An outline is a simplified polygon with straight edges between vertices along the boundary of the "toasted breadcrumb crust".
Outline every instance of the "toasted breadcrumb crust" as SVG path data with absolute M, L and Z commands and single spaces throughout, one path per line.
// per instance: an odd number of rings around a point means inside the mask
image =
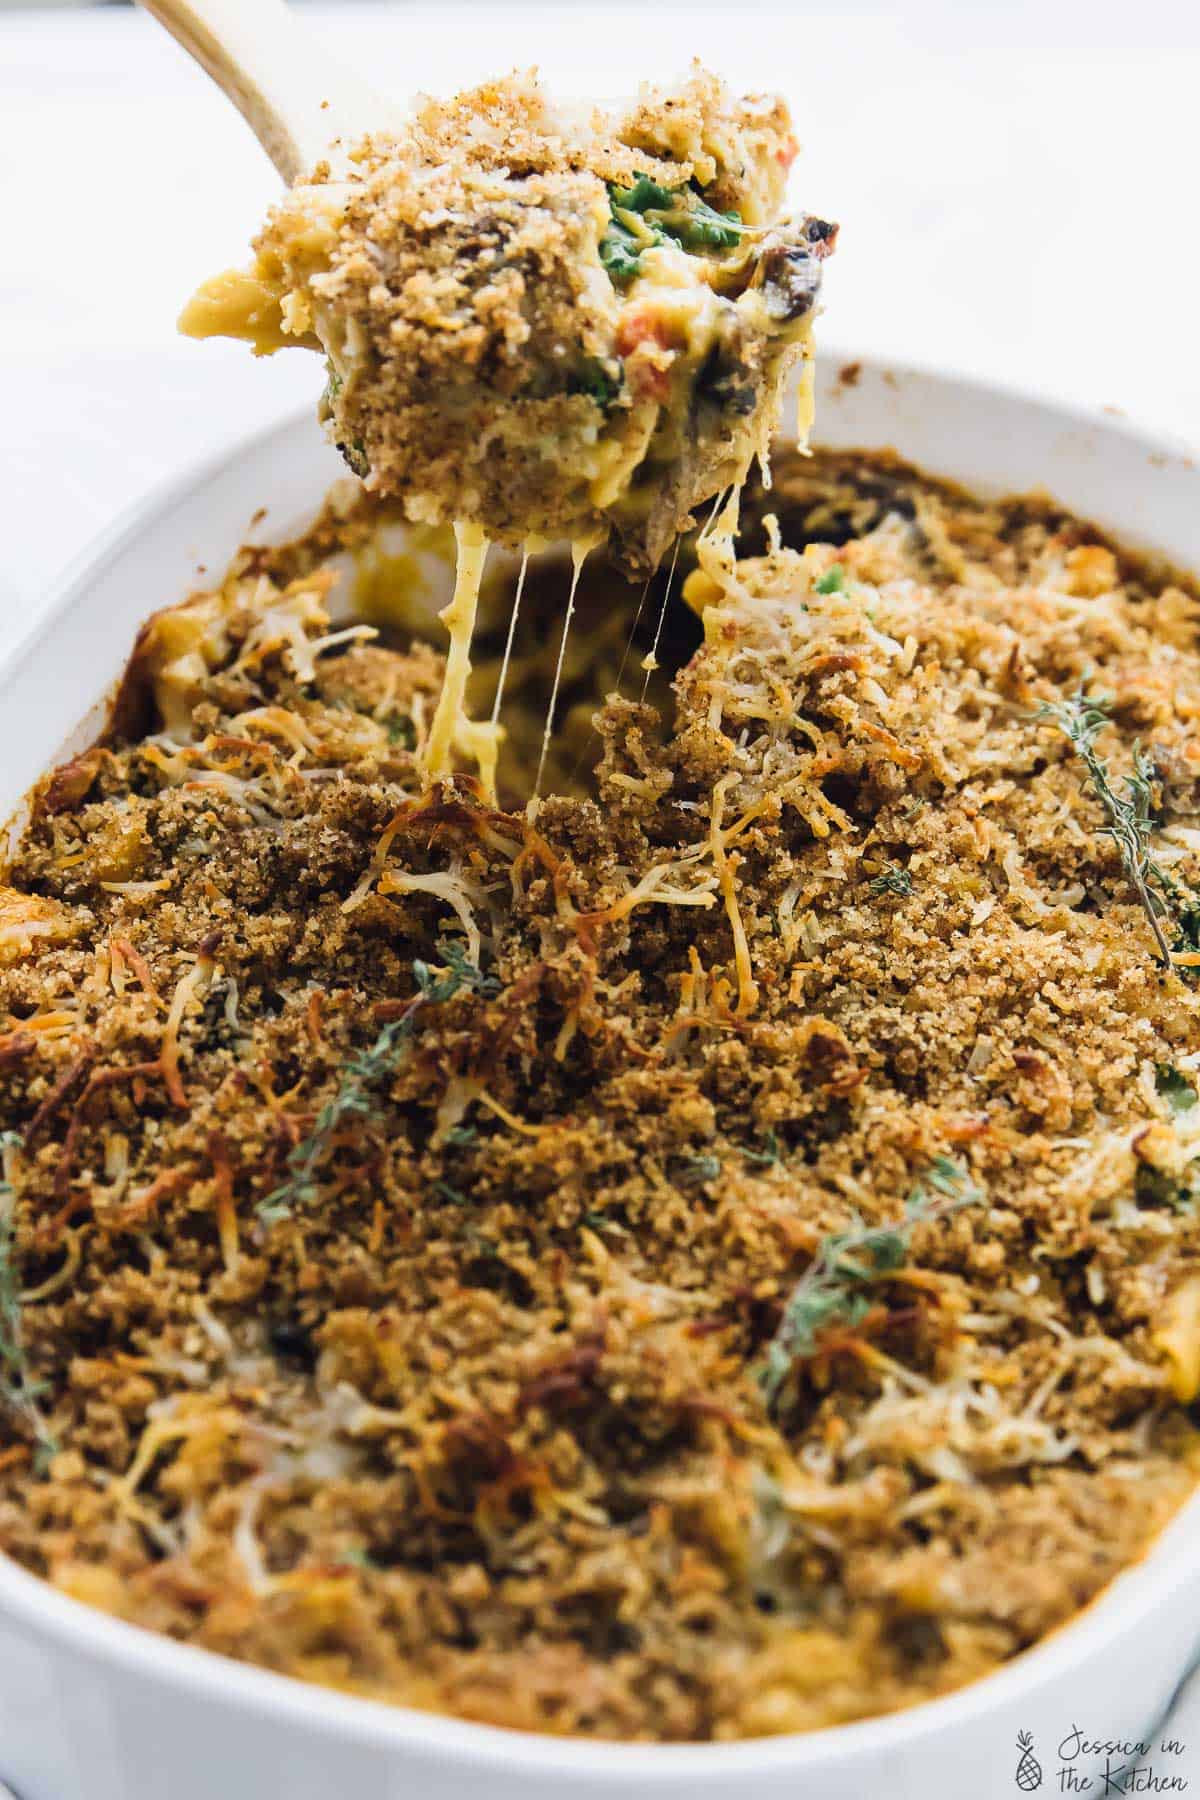
M 0 1545 L 61 1590 L 156 1631 L 347 1691 L 533 1731 L 695 1741 L 810 1729 L 910 1705 L 983 1675 L 1068 1620 L 1144 1548 L 1194 1486 L 1200 1356 L 1200 1228 L 1189 1167 L 1196 1153 L 1197 989 L 1156 961 L 1152 936 L 1067 742 L 1035 711 L 1085 680 L 1112 698 L 1100 747 L 1119 778 L 1138 738 L 1161 774 L 1156 853 L 1194 879 L 1200 759 L 1196 592 L 1041 501 L 982 504 L 882 457 L 785 458 L 770 502 L 783 540 L 718 582 L 709 563 L 688 579 L 704 640 L 678 672 L 673 713 L 610 698 L 592 793 L 547 801 L 536 818 L 482 808 L 468 780 L 421 795 L 414 762 L 440 663 L 429 647 L 336 637 L 318 562 L 340 534 L 329 518 L 308 547 L 247 554 L 221 590 L 148 626 L 113 734 L 42 784 L 0 905 L 0 1077 L 24 1367 L 37 1396 L 7 1412 L 0 1462 Z M 979 1192 L 974 1202 L 915 1224 L 852 1323 L 829 1315 L 772 1405 L 759 1376 L 791 1294 L 832 1234 L 895 1222 L 938 1158 L 950 1158 Z M 361 1061 L 448 956 L 448 935 L 493 979 L 425 1004 L 392 1064 Z M 310 1188 L 277 1201 L 304 1145 L 325 1131 Z M 356 1057 L 364 1103 L 328 1124 Z
M 782 99 L 735 96 L 700 66 L 677 90 L 650 89 L 625 113 L 555 109 L 533 73 L 514 75 L 447 100 L 425 99 L 404 131 L 369 138 L 286 194 L 257 240 L 255 270 L 210 282 L 184 313 L 184 328 L 199 335 L 232 330 L 267 350 L 295 341 L 325 348 L 332 372 L 323 407 L 334 441 L 375 491 L 400 496 L 414 522 L 470 521 L 510 544 L 533 534 L 588 535 L 612 525 L 629 566 L 653 567 L 696 506 L 741 479 L 777 424 L 783 381 L 806 345 L 823 262 L 837 233 L 822 221 L 779 216 L 796 143 Z M 632 190 L 641 178 L 706 207 L 718 235 L 678 241 L 649 229 L 641 212 L 626 214 L 621 241 L 636 258 L 615 274 L 605 256 L 618 191 Z

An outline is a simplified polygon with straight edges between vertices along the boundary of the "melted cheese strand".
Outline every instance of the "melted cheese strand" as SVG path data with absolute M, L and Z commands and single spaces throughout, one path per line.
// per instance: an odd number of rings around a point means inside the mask
M 815 360 L 812 325 L 808 319 L 799 337 L 801 348 L 801 363 L 796 392 L 796 447 L 803 455 L 811 455 L 809 439 L 815 413 Z
M 719 501 L 697 540 L 696 548 L 699 565 L 722 595 L 748 599 L 737 573 L 737 562 L 734 544 L 739 527 L 740 490 L 730 487 Z
M 454 742 L 456 748 L 476 761 L 483 795 L 488 805 L 495 806 L 497 802 L 496 779 L 500 743 L 504 735 L 503 728 L 489 721 L 472 721 L 463 713 L 457 721 Z
M 731 774 L 721 778 L 713 788 L 710 817 L 709 844 L 733 941 L 738 993 L 736 1015 L 742 1019 L 752 1013 L 757 1002 L 758 988 L 754 980 L 748 942 L 737 896 L 736 875 L 739 857 L 729 855 L 727 846 L 740 827 L 723 828 L 725 799 L 729 789 L 736 784 L 737 775 Z
M 630 654 L 645 605 L 652 576 L 646 578 L 641 592 L 632 625 L 626 642 L 614 690 L 619 693 Z
M 539 798 L 546 760 L 552 733 L 568 637 L 574 611 L 577 587 L 586 557 L 602 538 L 598 535 L 583 539 L 574 540 L 571 545 L 572 577 L 550 698 L 547 711 L 533 797 L 535 801 Z
M 676 571 L 680 539 L 676 536 L 671 563 L 665 587 L 651 650 L 641 665 L 645 672 L 641 696 L 641 701 L 645 701 L 651 674 L 658 667 L 657 654 L 669 601 L 670 594 Z
M 423 771 L 428 784 L 444 778 L 452 771 L 452 750 L 459 735 L 472 737 L 464 709 L 465 688 L 470 671 L 470 651 L 488 542 L 479 526 L 458 521 L 454 525 L 457 555 L 455 590 L 450 603 L 437 616 L 450 634 L 445 673 L 423 758 Z
M 527 542 L 523 550 L 511 617 L 491 716 L 492 725 L 497 726 L 512 652 L 518 616 L 527 573 L 530 550 Z

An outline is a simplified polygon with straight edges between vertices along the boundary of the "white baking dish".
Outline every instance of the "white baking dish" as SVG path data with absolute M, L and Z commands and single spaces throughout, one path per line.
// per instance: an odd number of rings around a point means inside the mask
M 384 1707 L 295 1683 L 131 1628 L 58 1595 L 0 1557 L 0 1774 L 23 1800 L 380 1800 L 419 1799 L 622 1800 L 630 1794 L 706 1800 L 953 1800 L 1015 1794 L 1018 1731 L 1032 1732 L 1047 1792 L 1062 1792 L 1056 1748 L 1075 1729 L 1098 1741 L 1146 1737 L 1200 1642 L 1200 1503 L 1190 1505 L 1141 1566 L 1120 1578 L 1077 1622 L 991 1678 L 944 1700 L 898 1715 L 820 1734 L 723 1746 L 637 1747 L 542 1739 Z M 249 531 L 256 507 L 270 508 L 254 536 L 288 534 L 308 517 L 341 467 L 308 414 L 288 419 L 149 502 L 105 539 L 69 578 L 23 648 L 0 671 L 0 817 L 9 816 L 39 773 L 96 729 L 105 691 L 119 674 L 139 622 L 195 585 L 201 566 L 216 574 Z M 1182 450 L 1147 438 L 1116 417 L 1058 407 L 962 379 L 863 362 L 855 379 L 838 379 L 847 358 L 825 351 L 818 406 L 819 438 L 836 446 L 893 446 L 925 467 L 991 491 L 1045 486 L 1071 508 L 1186 565 L 1200 566 L 1200 473 Z M 1098 1794 L 1104 1757 L 1076 1756 L 1069 1767 Z

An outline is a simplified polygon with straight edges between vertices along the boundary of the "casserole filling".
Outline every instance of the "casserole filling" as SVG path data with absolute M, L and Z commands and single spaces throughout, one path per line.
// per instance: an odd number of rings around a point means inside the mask
M 246 338 L 260 355 L 294 343 L 323 351 L 329 368 L 322 411 L 337 447 L 373 490 L 400 496 L 412 521 L 461 521 L 514 545 L 534 534 L 582 538 L 610 530 L 629 567 L 653 568 L 697 505 L 740 483 L 777 428 L 783 383 L 798 357 L 809 357 L 812 313 L 836 227 L 780 210 L 796 143 L 783 101 L 734 96 L 700 66 L 678 91 L 651 90 L 621 115 L 555 111 L 533 76 L 514 76 L 447 101 L 424 100 L 405 133 L 367 138 L 335 167 L 325 162 L 273 209 L 249 271 L 225 273 L 202 287 L 181 316 L 185 332 Z
M 825 1726 L 914 1703 L 979 1677 L 1062 1624 L 1137 1556 L 1194 1485 L 1200 1381 L 1199 602 L 1191 585 L 1129 557 L 1042 501 L 983 504 L 882 457 L 784 457 L 772 496 L 753 495 L 741 561 L 713 538 L 685 549 L 681 599 L 653 590 L 620 679 L 635 597 L 601 566 L 584 569 L 547 799 L 534 819 L 510 807 L 538 754 L 560 580 L 531 569 L 508 677 L 513 728 L 495 773 L 496 805 L 462 772 L 432 789 L 423 776 L 444 662 L 409 626 L 432 537 L 402 558 L 361 551 L 373 626 L 336 620 L 330 553 L 372 537 L 376 502 L 334 506 L 305 544 L 245 553 L 222 585 L 146 626 L 107 739 L 47 778 L 0 887 L 0 1385 L 0 1546 L 64 1592 L 171 1636 L 345 1690 L 518 1728 L 629 1739 L 727 1739 Z M 467 706 L 486 715 L 504 654 L 512 578 L 485 579 Z M 644 699 L 638 654 L 656 643 L 660 668 Z

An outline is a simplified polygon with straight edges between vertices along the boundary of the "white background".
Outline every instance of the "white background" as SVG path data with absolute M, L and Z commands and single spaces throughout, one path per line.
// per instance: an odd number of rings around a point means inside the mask
M 1200 2 L 923 0 L 903 7 L 653 3 L 536 5 L 440 4 L 312 5 L 305 14 L 321 37 L 396 93 L 453 88 L 514 65 L 537 63 L 561 93 L 625 94 L 644 76 L 668 78 L 699 53 L 741 87 L 780 87 L 791 99 L 805 150 L 796 175 L 796 199 L 843 222 L 841 245 L 827 277 L 824 335 L 842 345 L 970 369 L 1125 409 L 1192 442 L 1200 441 L 1200 365 L 1194 342 L 1200 299 Z M 194 283 L 240 256 L 275 187 L 274 175 L 241 122 L 159 29 L 135 12 L 0 13 L 0 654 L 28 625 L 59 569 L 120 511 L 157 482 L 319 388 L 320 365 L 299 351 L 255 364 L 239 346 L 180 342 L 172 321 Z M 1174 1725 L 1189 1745 L 1192 1785 L 1200 1790 L 1200 1695 Z

